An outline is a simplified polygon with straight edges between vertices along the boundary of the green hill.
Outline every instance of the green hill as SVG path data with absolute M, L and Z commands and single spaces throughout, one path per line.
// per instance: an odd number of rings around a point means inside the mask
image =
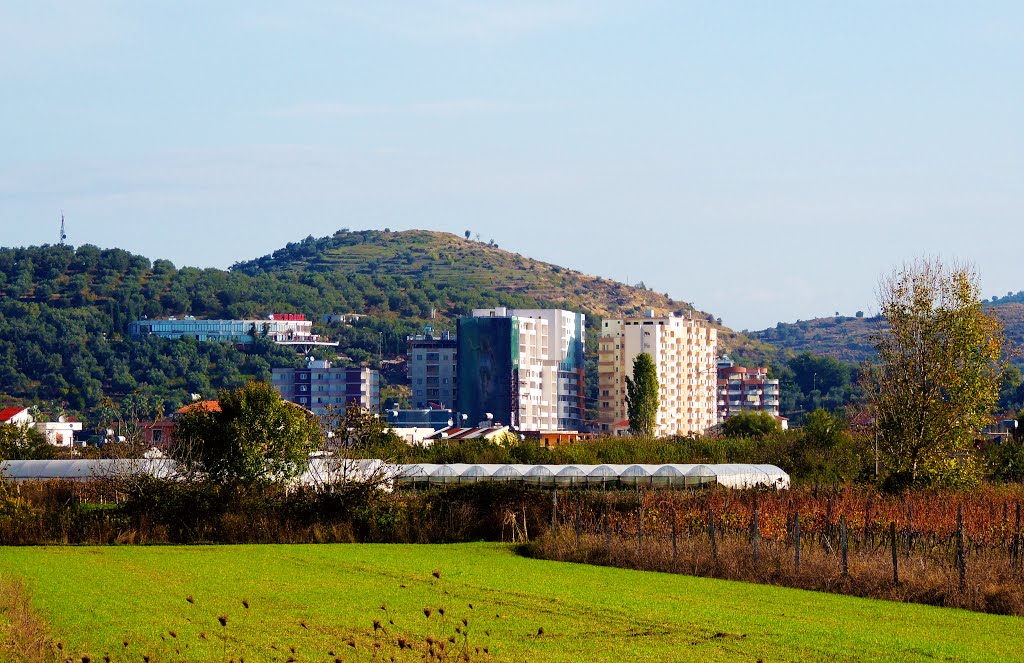
M 423 291 L 442 317 L 452 318 L 468 312 L 467 305 L 477 301 L 483 306 L 495 302 L 517 302 L 579 310 L 600 316 L 616 313 L 638 313 L 645 309 L 689 311 L 691 306 L 655 292 L 584 274 L 574 270 L 524 257 L 501 249 L 496 245 L 472 241 L 447 233 L 417 230 L 398 232 L 378 231 L 340 232 L 317 240 L 310 237 L 261 258 L 232 265 L 231 272 L 255 276 L 270 274 L 288 280 L 308 280 L 310 274 L 378 277 L 385 275 L 402 281 L 406 286 Z M 397 313 L 417 313 L 424 318 L 430 311 L 420 309 L 410 310 L 400 300 Z M 381 308 L 373 302 L 366 313 L 379 314 L 390 312 L 392 307 Z
M 860 363 L 873 360 L 875 356 L 873 337 L 880 333 L 885 327 L 883 319 L 879 316 L 869 317 L 856 317 L 836 316 L 786 323 L 779 322 L 775 327 L 747 333 L 755 339 L 794 352 L 808 351 L 818 355 L 828 356 L 850 363 Z M 1024 357 L 1020 354 L 1024 345 L 1024 304 L 1011 297 L 1006 297 L 996 303 L 985 303 L 985 310 L 995 315 L 1003 325 L 1005 340 L 1004 354 L 1015 364 L 1024 365 Z
M 586 312 L 591 326 L 589 360 L 596 354 L 596 327 L 603 315 L 636 315 L 646 309 L 687 313 L 713 321 L 713 317 L 662 294 L 581 273 L 450 234 L 425 231 L 340 231 L 331 236 L 292 243 L 267 256 L 233 265 L 230 270 L 178 268 L 170 262 L 92 246 L 47 246 L 0 249 L 0 405 L 43 402 L 52 411 L 64 409 L 109 417 L 111 407 L 128 399 L 137 415 L 155 414 L 181 405 L 191 392 L 210 397 L 220 388 L 235 386 L 250 378 L 269 380 L 271 367 L 294 365 L 301 359 L 291 351 L 266 342 L 244 351 L 223 344 L 127 337 L 127 325 L 135 319 L 188 315 L 204 318 L 260 318 L 270 313 L 304 313 L 315 322 L 314 330 L 338 340 L 346 357 L 356 363 L 376 363 L 379 351 L 385 359 L 405 352 L 405 337 L 431 323 L 436 329 L 453 328 L 456 317 L 484 307 L 559 307 Z M 721 327 L 721 348 L 748 363 L 763 363 L 775 350 Z M 359 313 L 366 317 L 352 325 L 319 325 L 322 314 Z

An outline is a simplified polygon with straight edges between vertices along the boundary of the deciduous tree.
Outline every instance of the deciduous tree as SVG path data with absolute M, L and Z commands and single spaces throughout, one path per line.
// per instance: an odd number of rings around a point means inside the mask
M 781 426 L 777 419 L 768 412 L 760 411 L 742 411 L 727 418 L 722 424 L 723 433 L 728 437 L 739 438 L 760 438 L 772 433 L 781 432 Z
M 0 460 L 25 460 L 48 459 L 53 458 L 56 453 L 56 448 L 48 443 L 43 435 L 31 427 L 13 424 L 0 424 Z
M 267 383 L 249 382 L 244 387 L 219 392 L 218 407 L 195 407 L 184 413 L 175 428 L 172 456 L 188 468 L 198 472 L 214 483 L 248 485 L 287 480 L 300 474 L 307 466 L 309 453 L 323 447 L 323 433 L 318 419 L 308 410 L 285 400 Z
M 977 275 L 971 266 L 947 265 L 936 259 L 919 259 L 898 269 L 879 283 L 879 309 L 888 327 L 875 341 L 881 365 L 867 375 L 867 389 L 875 411 L 880 449 L 894 485 L 926 483 L 947 471 L 959 472 L 957 462 L 964 459 L 977 432 L 989 422 L 1000 388 L 1002 333 L 997 319 L 983 312 Z

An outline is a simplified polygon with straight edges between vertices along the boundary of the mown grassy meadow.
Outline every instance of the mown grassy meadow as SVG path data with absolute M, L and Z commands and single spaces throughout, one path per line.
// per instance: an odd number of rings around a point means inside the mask
M 0 548 L 0 575 L 24 580 L 34 605 L 66 652 L 99 660 L 165 660 L 328 661 L 336 660 L 422 660 L 433 638 L 435 652 L 456 660 L 465 650 L 472 660 L 555 661 L 695 660 L 1015 660 L 1024 655 L 1024 623 L 1021 619 L 717 580 L 527 559 L 499 543 L 446 545 L 305 545 Z M 398 649 L 399 637 L 415 649 Z

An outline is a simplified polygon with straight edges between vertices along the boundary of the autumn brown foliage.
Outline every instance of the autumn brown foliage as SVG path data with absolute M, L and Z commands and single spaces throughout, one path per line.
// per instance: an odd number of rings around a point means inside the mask
M 1018 488 L 989 487 L 971 494 L 921 491 L 894 496 L 849 486 L 824 490 L 810 488 L 784 492 L 714 490 L 705 492 L 665 491 L 564 494 L 559 501 L 557 526 L 530 545 L 529 552 L 545 558 L 747 581 L 1016 615 L 1024 614 L 1024 580 L 1019 509 L 1024 493 Z M 843 574 L 843 522 L 847 541 L 847 572 Z M 957 526 L 958 509 L 962 515 L 962 529 Z

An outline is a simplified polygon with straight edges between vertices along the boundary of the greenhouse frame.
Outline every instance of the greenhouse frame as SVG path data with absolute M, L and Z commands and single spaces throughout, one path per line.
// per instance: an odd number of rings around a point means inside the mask
M 643 464 L 559 465 L 493 464 L 420 464 L 398 465 L 375 459 L 354 460 L 314 457 L 297 482 L 304 485 L 327 485 L 349 481 L 373 481 L 389 488 L 421 488 L 489 482 L 515 483 L 548 488 L 615 488 L 619 487 L 690 488 L 717 486 L 737 489 L 759 487 L 786 489 L 790 487 L 790 476 L 775 465 L 727 464 Z M 87 460 L 33 460 L 0 462 L 0 475 L 9 480 L 20 481 L 70 480 L 83 481 L 142 473 L 161 478 L 177 477 L 176 464 L 170 459 L 91 459 Z

